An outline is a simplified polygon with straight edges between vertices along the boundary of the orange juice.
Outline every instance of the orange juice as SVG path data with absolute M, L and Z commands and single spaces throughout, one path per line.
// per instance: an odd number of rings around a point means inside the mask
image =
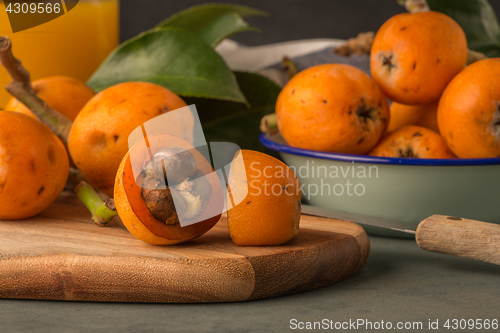
M 85 82 L 107 56 L 118 44 L 118 20 L 119 9 L 118 0 L 82 0 L 72 9 L 56 19 L 35 27 L 16 33 L 12 33 L 4 2 L 0 0 L 0 35 L 6 35 L 11 39 L 14 56 L 22 61 L 25 68 L 30 72 L 32 80 L 55 75 L 66 75 Z M 10 96 L 3 87 L 11 81 L 10 77 L 4 68 L 0 66 L 0 109 L 6 104 Z M 72 0 L 66 0 L 67 5 Z

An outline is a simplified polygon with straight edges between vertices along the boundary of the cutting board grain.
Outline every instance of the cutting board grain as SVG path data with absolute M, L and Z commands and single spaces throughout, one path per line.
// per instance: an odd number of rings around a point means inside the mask
M 106 227 L 98 227 L 91 223 L 89 213 L 72 193 L 63 193 L 58 200 L 38 216 L 24 221 L 0 221 L 0 297 L 7 298 L 87 301 L 138 302 L 177 302 L 184 303 L 241 301 L 273 297 L 311 290 L 336 283 L 355 274 L 367 260 L 369 249 L 369 239 L 361 226 L 345 221 L 335 221 L 303 215 L 299 234 L 293 241 L 281 246 L 255 247 L 236 246 L 231 242 L 225 218 L 206 234 L 192 242 L 166 247 L 149 245 L 136 239 L 124 227 L 117 217 Z

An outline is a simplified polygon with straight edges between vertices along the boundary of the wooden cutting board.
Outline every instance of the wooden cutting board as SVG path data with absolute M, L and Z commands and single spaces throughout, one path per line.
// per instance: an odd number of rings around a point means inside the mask
M 138 240 L 127 231 L 117 217 L 106 227 L 99 227 L 90 222 L 90 214 L 72 193 L 63 193 L 57 201 L 37 217 L 22 221 L 0 221 L 0 297 L 5 298 L 126 302 L 215 302 L 241 301 L 265 298 L 307 291 L 336 283 L 355 274 L 366 262 L 369 252 L 369 240 L 363 229 L 354 223 L 343 221 L 335 221 L 302 215 L 299 234 L 293 241 L 281 246 L 253 247 L 235 246 L 230 239 L 225 218 L 206 234 L 192 242 L 171 246 L 152 246 Z

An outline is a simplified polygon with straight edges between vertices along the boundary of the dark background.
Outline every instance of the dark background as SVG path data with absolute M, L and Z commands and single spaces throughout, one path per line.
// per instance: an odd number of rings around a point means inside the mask
M 359 32 L 376 31 L 383 22 L 393 15 L 406 11 L 393 0 L 232 0 L 228 1 L 174 0 L 120 0 L 121 10 L 121 41 L 128 39 L 143 31 L 153 27 L 164 19 L 181 10 L 194 5 L 213 2 L 237 4 L 244 5 L 269 12 L 270 17 L 249 17 L 244 19 L 250 24 L 262 30 L 262 33 L 250 32 L 243 32 L 232 36 L 231 38 L 241 43 L 249 45 L 259 45 L 292 40 L 315 38 L 334 38 L 345 39 L 356 36 Z M 489 0 L 498 16 L 500 12 L 500 0 Z

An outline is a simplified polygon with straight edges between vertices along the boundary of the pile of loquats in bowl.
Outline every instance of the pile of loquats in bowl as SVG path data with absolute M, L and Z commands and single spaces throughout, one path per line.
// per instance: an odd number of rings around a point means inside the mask
M 288 144 L 293 147 L 327 152 L 399 158 L 500 158 L 500 59 L 495 58 L 479 60 L 467 66 L 468 51 L 466 37 L 461 27 L 447 15 L 432 11 L 395 15 L 383 24 L 375 35 L 370 54 L 371 78 L 360 70 L 352 66 L 340 64 L 325 64 L 309 68 L 297 74 L 288 82 L 279 95 L 276 107 L 276 118 L 279 131 Z M 393 101 L 389 107 L 386 97 Z

